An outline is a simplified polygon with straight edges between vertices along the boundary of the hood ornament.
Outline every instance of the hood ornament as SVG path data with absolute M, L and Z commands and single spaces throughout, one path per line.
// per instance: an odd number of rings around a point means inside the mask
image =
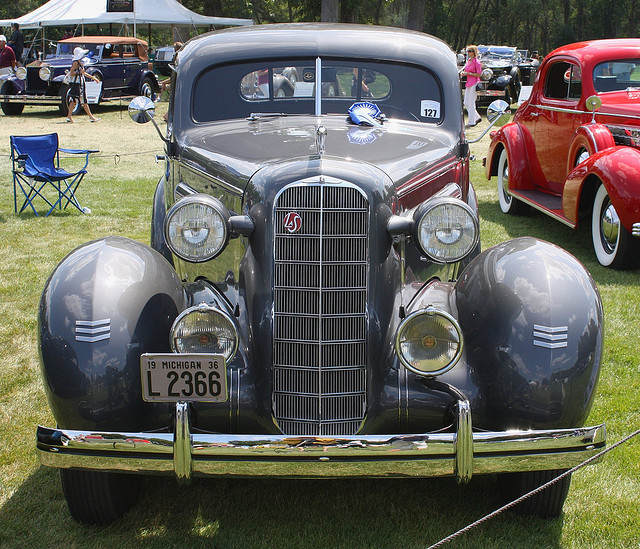
M 325 143 L 327 134 L 327 130 L 325 126 L 320 125 L 316 127 L 316 148 L 318 156 L 322 156 L 325 151 Z

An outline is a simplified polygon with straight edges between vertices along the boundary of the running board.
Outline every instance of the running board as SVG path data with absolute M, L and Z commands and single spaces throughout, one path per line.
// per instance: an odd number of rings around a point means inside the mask
M 509 190 L 508 193 L 515 198 L 541 212 L 552 217 L 557 220 L 570 227 L 574 228 L 578 225 L 571 221 L 564 216 L 562 206 L 562 197 L 552 195 L 538 191 L 532 190 Z

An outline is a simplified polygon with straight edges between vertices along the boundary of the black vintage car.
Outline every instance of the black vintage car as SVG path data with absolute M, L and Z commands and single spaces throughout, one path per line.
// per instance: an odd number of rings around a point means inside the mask
M 514 47 L 479 45 L 478 50 L 478 58 L 481 63 L 483 70 L 480 82 L 477 85 L 477 105 L 487 105 L 497 99 L 505 100 L 509 105 L 517 101 L 523 85 L 527 86 L 533 83 L 538 65 L 537 61 L 527 57 L 527 50 L 518 50 Z M 465 59 L 463 54 L 458 55 L 458 65 L 464 65 Z M 463 77 L 463 89 L 467 77 Z
M 59 468 L 70 512 L 78 522 L 101 523 L 117 519 L 134 503 L 140 474 L 172 474 L 183 484 L 195 476 L 386 477 L 451 476 L 464 483 L 476 475 L 494 473 L 505 494 L 521 494 L 593 455 L 605 445 L 605 426 L 582 427 L 595 395 L 602 353 L 603 313 L 598 291 L 586 269 L 564 250 L 533 238 L 519 238 L 480 252 L 476 195 L 469 181 L 469 145 L 464 134 L 455 54 L 443 42 L 420 33 L 369 26 L 295 24 L 223 30 L 193 39 L 177 54 L 166 132 L 166 174 L 158 183 L 153 203 L 151 246 L 115 235 L 82 245 L 62 260 L 45 284 L 39 315 L 39 341 L 44 386 L 58 426 L 37 428 L 37 446 L 42 464 Z M 549 516 L 559 515 L 571 480 L 569 475 L 527 501 L 520 511 Z M 296 66 L 292 95 L 277 96 L 275 81 Z M 129 106 L 136 121 L 152 117 L 153 103 L 143 98 Z
M 96 104 L 107 101 L 134 97 L 140 95 L 150 97 L 160 89 L 157 78 L 149 67 L 146 41 L 135 38 L 108 36 L 81 36 L 58 41 L 55 54 L 48 56 L 43 60 L 34 61 L 25 67 L 18 67 L 15 72 L 0 76 L 0 107 L 5 115 L 18 115 L 22 113 L 25 105 L 58 105 L 61 112 L 67 115 L 69 86 L 64 77 L 71 67 L 74 50 L 79 47 L 85 50 L 84 64 L 87 72 L 100 80 L 99 84 L 88 82 L 87 94 L 89 103 Z M 79 101 L 76 105 L 76 111 L 81 110 Z

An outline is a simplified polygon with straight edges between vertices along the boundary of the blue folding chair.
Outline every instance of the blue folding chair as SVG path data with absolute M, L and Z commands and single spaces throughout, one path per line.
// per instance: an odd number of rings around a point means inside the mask
M 75 194 L 81 181 L 86 173 L 90 153 L 99 151 L 92 150 L 60 149 L 57 133 L 33 136 L 10 136 L 11 156 L 13 164 L 14 210 L 18 214 L 18 188 L 24 196 L 24 201 L 19 211 L 21 213 L 30 206 L 35 215 L 39 215 L 33 201 L 40 197 L 49 207 L 45 217 L 49 215 L 57 207 L 61 210 L 70 204 L 83 213 L 88 212 L 79 203 Z M 71 154 L 85 154 L 85 165 L 79 170 L 73 173 L 59 167 L 59 152 Z

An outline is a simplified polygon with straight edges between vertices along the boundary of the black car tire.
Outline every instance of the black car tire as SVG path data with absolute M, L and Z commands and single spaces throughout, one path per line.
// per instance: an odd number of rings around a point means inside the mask
M 497 170 L 497 187 L 499 203 L 502 212 L 506 214 L 515 215 L 525 215 L 528 211 L 528 206 L 515 198 L 507 192 L 508 186 L 509 169 L 508 162 L 508 154 L 506 149 L 502 149 L 499 159 Z
M 557 482 L 543 490 L 529 497 L 517 505 L 512 509 L 517 513 L 523 515 L 531 515 L 543 518 L 554 518 L 560 515 L 570 487 L 571 475 L 567 475 Z M 545 471 L 537 471 L 510 473 L 498 475 L 498 481 L 505 504 L 511 502 L 561 475 L 565 470 L 547 470 Z
M 600 264 L 606 267 L 623 270 L 636 268 L 640 261 L 640 242 L 623 226 L 603 184 L 600 185 L 594 199 L 592 214 L 592 240 L 595 253 Z
M 140 95 L 153 99 L 155 93 L 152 79 L 148 77 L 145 77 L 142 82 L 140 89 Z
M 24 108 L 24 104 L 18 103 L 12 103 L 4 101 L 0 103 L 0 107 L 5 115 L 11 116 L 15 116 L 19 115 L 23 112 Z M 10 82 L 5 82 L 2 87 L 0 91 L 0 95 L 15 95 L 14 85 Z
M 69 94 L 70 86 L 67 84 L 62 84 L 59 91 L 60 101 L 59 110 L 63 116 L 68 116 Z M 75 115 L 79 113 L 81 108 L 80 101 L 78 101 L 75 106 L 72 112 L 72 115 Z
M 62 487 L 70 513 L 77 522 L 89 524 L 107 524 L 119 519 L 136 503 L 142 480 L 139 476 L 98 471 L 89 471 L 60 469 Z

